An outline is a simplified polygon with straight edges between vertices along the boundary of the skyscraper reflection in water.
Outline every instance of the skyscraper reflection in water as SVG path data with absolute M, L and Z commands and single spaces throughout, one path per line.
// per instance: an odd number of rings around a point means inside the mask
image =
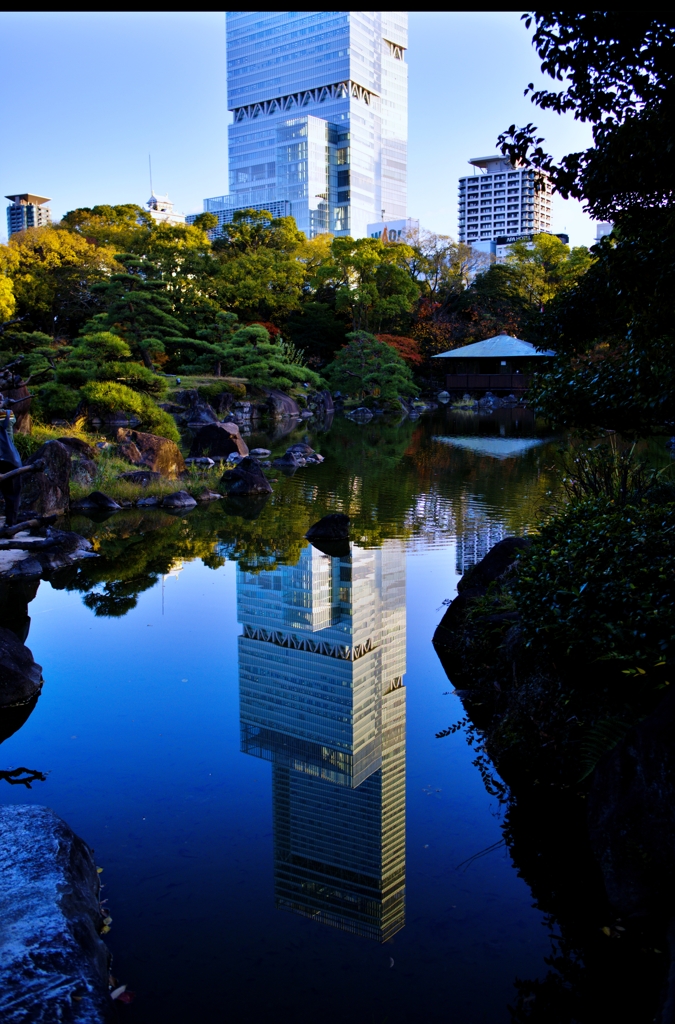
M 334 558 L 308 545 L 296 565 L 254 574 L 237 570 L 238 619 L 244 626 L 239 642 L 241 745 L 243 751 L 273 763 L 275 894 L 277 906 L 359 935 L 385 942 L 404 926 L 405 862 L 405 692 L 403 681 L 406 648 L 405 552 L 396 541 L 375 550 L 352 547 L 349 554 Z

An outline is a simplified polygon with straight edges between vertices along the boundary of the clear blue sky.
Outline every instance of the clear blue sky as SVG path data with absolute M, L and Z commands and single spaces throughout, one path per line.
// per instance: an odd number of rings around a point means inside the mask
M 52 197 L 51 209 L 55 220 L 73 207 L 146 201 L 149 196 L 148 153 L 152 154 L 154 189 L 168 194 L 183 213 L 201 211 L 203 198 L 227 192 L 227 125 L 230 118 L 226 106 L 225 21 L 223 13 L 17 13 L 0 13 L 4 44 L 0 75 L 4 135 L 0 164 L 1 194 L 29 191 Z M 409 215 L 419 218 L 422 226 L 441 233 L 457 234 L 457 178 L 467 172 L 467 158 L 494 153 L 497 134 L 513 122 L 538 124 L 556 156 L 588 146 L 590 127 L 536 109 L 522 95 L 527 82 L 540 79 L 538 62 L 518 13 L 410 13 L 409 52 Z M 578 203 L 554 199 L 554 231 L 568 230 L 572 244 L 591 244 L 595 230 Z M 0 219 L 1 238 L 6 238 L 5 216 Z

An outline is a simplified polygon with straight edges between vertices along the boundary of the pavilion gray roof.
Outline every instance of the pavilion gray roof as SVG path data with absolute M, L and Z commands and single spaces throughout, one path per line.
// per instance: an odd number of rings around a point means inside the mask
M 496 358 L 535 357 L 552 356 L 556 354 L 552 351 L 546 350 L 542 351 L 538 350 L 530 343 L 505 334 L 501 334 L 492 338 L 438 354 L 432 358 Z

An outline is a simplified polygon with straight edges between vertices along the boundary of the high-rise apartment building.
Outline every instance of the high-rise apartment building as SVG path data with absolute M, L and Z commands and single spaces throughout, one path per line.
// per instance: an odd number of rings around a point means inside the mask
M 9 195 L 5 197 L 11 201 L 11 205 L 7 207 L 7 220 L 8 236 L 28 228 L 45 226 L 51 222 L 51 213 L 49 207 L 43 206 L 51 199 L 32 194 L 26 193 L 25 194 Z
M 310 546 L 304 549 L 296 565 L 252 574 L 237 570 L 238 619 L 244 624 L 239 646 L 241 744 L 243 752 L 272 761 L 275 892 L 277 906 L 329 925 L 384 942 L 404 926 L 405 845 L 405 551 L 396 541 L 377 549 L 362 550 L 352 546 L 349 554 L 333 558 Z
M 542 174 L 542 188 L 535 188 L 535 171 L 530 168 L 515 168 L 508 159 L 501 156 L 472 158 L 469 162 L 479 172 L 459 179 L 459 241 L 469 243 L 492 242 L 504 244 L 517 238 L 541 232 L 551 232 L 551 184 L 549 178 Z
M 329 232 L 338 235 L 367 236 L 369 224 L 405 219 L 407 198 L 407 16 L 406 12 L 270 12 L 227 12 L 227 63 L 228 105 L 234 116 L 229 129 L 229 194 L 204 200 L 204 209 L 217 215 L 221 224 L 229 221 L 237 208 L 267 209 L 276 216 L 291 215 L 308 236 Z

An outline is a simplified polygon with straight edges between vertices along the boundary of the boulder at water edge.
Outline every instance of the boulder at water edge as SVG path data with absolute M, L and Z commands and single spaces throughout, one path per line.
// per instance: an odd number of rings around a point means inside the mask
M 185 490 L 180 490 L 164 497 L 162 503 L 162 507 L 169 509 L 185 509 L 195 507 L 197 503 L 195 499 Z
M 113 498 L 100 491 L 93 491 L 86 497 L 72 504 L 73 511 L 92 509 L 103 511 L 118 511 L 121 507 Z
M 224 473 L 221 483 L 227 494 L 233 496 L 240 496 L 272 493 L 272 487 L 264 475 L 259 464 L 255 459 L 248 457 L 242 460 L 235 468 Z
M 48 516 L 66 511 L 69 506 L 69 488 L 71 468 L 70 449 L 60 442 L 53 440 L 45 443 L 27 460 L 27 464 L 33 464 L 39 460 L 44 460 L 44 470 L 22 476 L 21 512 L 30 512 L 33 516 Z
M 100 885 L 92 850 L 49 808 L 33 805 L 0 806 L 0 1014 L 3 1024 L 98 1024 L 108 1021 L 111 1004 L 108 983 L 110 954 L 99 934 L 103 922 L 98 899 Z
M 226 457 L 234 453 L 244 457 L 249 455 L 249 449 L 242 437 L 238 426 L 234 423 L 224 423 L 218 422 L 209 424 L 199 429 L 195 435 L 190 452 L 190 457 L 197 457 L 205 455 L 211 457 Z
M 172 441 L 166 438 L 126 428 L 120 428 L 117 432 L 117 439 L 120 453 L 130 461 L 143 466 L 168 478 L 174 479 L 186 469 L 184 459 L 177 445 Z M 140 462 L 134 451 L 134 447 L 140 455 Z
M 315 548 L 332 557 L 345 557 L 350 553 L 349 540 L 349 526 L 350 520 L 348 516 L 340 513 L 334 513 L 325 516 L 310 527 L 305 536 Z
M 0 707 L 6 707 L 26 702 L 39 693 L 42 686 L 42 667 L 34 661 L 31 651 L 17 637 L 15 633 L 8 629 L 0 627 Z
M 348 515 L 337 513 L 327 515 L 311 526 L 305 535 L 306 539 L 311 541 L 316 540 L 331 540 L 336 541 L 349 539 L 349 528 L 350 520 Z

